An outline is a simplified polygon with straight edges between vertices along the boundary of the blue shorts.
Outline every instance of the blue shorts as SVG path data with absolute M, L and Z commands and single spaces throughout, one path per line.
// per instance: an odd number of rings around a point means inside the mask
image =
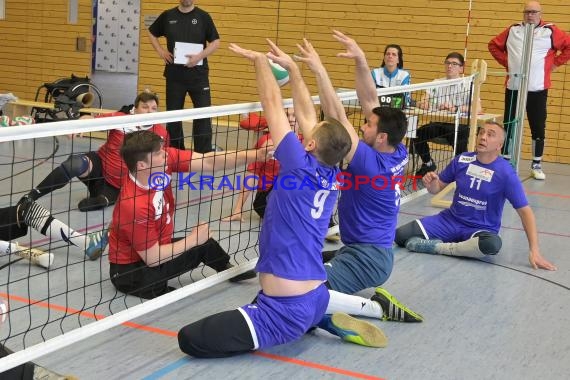
M 326 285 L 322 284 L 313 290 L 303 295 L 290 297 L 271 297 L 259 292 L 256 303 L 242 306 L 238 309 L 244 317 L 250 329 L 255 349 L 261 349 L 291 342 L 300 338 L 312 327 L 317 325 L 325 314 L 329 300 L 329 293 Z
M 382 247 L 372 244 L 351 244 L 340 248 L 337 252 L 335 257 L 327 263 L 325 265 L 330 288 L 343 293 L 352 294 L 367 288 L 379 286 L 386 282 L 390 275 L 393 268 L 393 249 Z
M 423 231 L 426 238 L 431 239 L 438 239 L 444 242 L 459 242 L 467 240 L 471 238 L 478 232 L 487 231 L 482 229 L 465 226 L 455 218 L 447 212 L 443 211 L 435 215 L 425 217 L 417 220 L 418 223 Z M 487 232 L 497 233 L 492 231 Z

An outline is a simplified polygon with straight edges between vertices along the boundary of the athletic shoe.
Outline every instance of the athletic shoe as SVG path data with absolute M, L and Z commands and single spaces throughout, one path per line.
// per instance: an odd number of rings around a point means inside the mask
M 331 323 L 335 334 L 345 341 L 363 346 L 374 347 L 386 347 L 388 343 L 388 340 L 383 331 L 373 324 L 350 316 L 350 315 L 343 313 L 336 313 L 331 316 Z
M 23 246 L 15 242 L 17 248 L 14 254 L 20 257 L 24 258 L 28 260 L 33 264 L 40 266 L 46 269 L 50 267 L 54 259 L 54 255 L 35 248 L 31 248 Z
M 99 195 L 95 197 L 90 197 L 82 199 L 78 204 L 79 211 L 84 212 L 99 210 L 111 205 L 111 202 L 103 195 Z
M 387 291 L 380 287 L 375 288 L 375 293 L 371 298 L 371 300 L 378 302 L 381 306 L 383 310 L 383 315 L 381 320 L 387 321 L 410 322 L 423 322 L 423 316 L 414 312 L 401 303 Z
M 442 241 L 437 239 L 425 239 L 418 237 L 412 237 L 406 241 L 405 246 L 409 251 L 422 253 L 435 254 L 437 253 L 435 249 L 437 244 L 442 243 Z
M 437 167 L 435 163 L 431 162 L 430 164 L 422 163 L 422 166 L 416 171 L 415 175 L 418 176 L 422 177 L 429 172 L 436 171 Z
M 86 237 L 88 244 L 87 248 L 85 250 L 85 254 L 89 259 L 93 261 L 98 259 L 101 255 L 105 249 L 108 244 L 108 231 L 106 230 L 96 232 L 87 234 Z
M 531 176 L 536 180 L 545 180 L 546 177 L 544 172 L 543 171 L 540 163 L 533 163 L 531 167 Z

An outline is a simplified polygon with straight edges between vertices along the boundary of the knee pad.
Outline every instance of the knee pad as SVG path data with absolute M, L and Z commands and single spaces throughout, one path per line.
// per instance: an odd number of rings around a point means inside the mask
M 500 250 L 502 246 L 502 241 L 500 237 L 496 234 L 491 233 L 487 232 L 483 232 L 475 235 L 480 238 L 478 244 L 480 252 L 486 255 L 496 255 Z
M 77 154 L 73 155 L 70 155 L 60 166 L 70 181 L 73 177 L 78 177 L 82 174 L 89 169 L 89 165 L 90 161 L 86 155 L 82 154 Z
M 397 228 L 395 236 L 395 241 L 397 245 L 401 247 L 405 247 L 406 241 L 412 237 L 416 237 L 426 238 L 417 220 L 408 223 L 404 225 Z

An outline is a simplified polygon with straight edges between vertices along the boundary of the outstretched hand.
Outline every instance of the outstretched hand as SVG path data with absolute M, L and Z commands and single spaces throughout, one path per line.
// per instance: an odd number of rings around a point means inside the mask
M 245 49 L 234 43 L 230 43 L 228 47 L 231 51 L 248 59 L 252 61 L 255 61 L 257 57 L 264 56 L 262 53 L 256 51 Z
M 281 50 L 274 42 L 267 38 L 267 41 L 270 47 L 270 51 L 267 53 L 267 57 L 274 61 L 276 63 L 280 65 L 289 72 L 295 64 L 292 57 Z
M 294 56 L 295 59 L 308 65 L 309 69 L 314 72 L 319 68 L 323 66 L 319 55 L 310 42 L 305 38 L 303 40 L 303 44 L 296 44 L 300 54 Z
M 353 59 L 363 58 L 365 55 L 363 51 L 360 47 L 355 40 L 347 36 L 343 33 L 337 30 L 333 30 L 333 37 L 339 42 L 346 48 L 346 52 L 337 54 L 337 57 Z
M 533 269 L 544 269 L 548 270 L 553 271 L 557 270 L 556 266 L 551 263 L 543 257 L 542 256 L 539 251 L 532 251 L 532 249 L 529 253 L 529 262 Z

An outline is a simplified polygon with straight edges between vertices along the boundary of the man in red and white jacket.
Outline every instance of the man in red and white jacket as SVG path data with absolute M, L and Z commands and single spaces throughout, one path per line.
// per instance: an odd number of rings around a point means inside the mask
M 545 176 L 541 164 L 544 149 L 544 145 L 547 110 L 547 102 L 548 90 L 551 86 L 551 72 L 570 60 L 570 35 L 561 30 L 553 24 L 541 20 L 542 10 L 540 3 L 536 1 L 528 1 L 525 6 L 523 12 L 523 22 L 511 25 L 489 42 L 488 49 L 497 62 L 506 68 L 508 73 L 506 81 L 504 123 L 507 134 L 507 138 L 503 148 L 503 154 L 506 158 L 510 158 L 512 142 L 512 130 L 511 126 L 514 122 L 518 92 L 520 85 L 520 74 L 522 70 L 521 66 L 525 24 L 529 23 L 534 25 L 534 36 L 529 77 L 528 94 L 526 110 L 531 131 L 533 160 L 531 166 L 531 175 L 538 180 L 544 180 Z

